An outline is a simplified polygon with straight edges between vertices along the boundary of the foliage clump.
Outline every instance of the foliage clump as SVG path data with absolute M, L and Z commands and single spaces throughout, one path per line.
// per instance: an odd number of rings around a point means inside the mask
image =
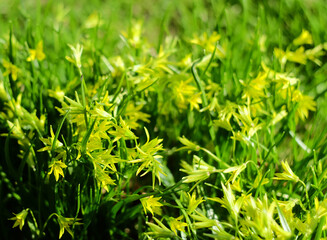
M 95 0 L 93 13 L 81 8 L 71 9 L 69 4 L 39 3 L 38 16 L 30 15 L 31 20 L 25 24 L 19 21 L 6 24 L 7 28 L 0 34 L 0 121 L 2 152 L 0 164 L 1 218 L 0 231 L 5 240 L 12 235 L 34 239 L 67 238 L 92 239 L 321 239 L 327 236 L 326 163 L 326 84 L 325 79 L 327 42 L 322 19 L 327 21 L 323 1 L 303 2 L 296 1 L 263 3 L 257 4 L 253 1 L 210 3 L 198 0 L 191 7 L 187 0 L 169 4 L 162 0 L 153 10 L 151 21 L 142 20 L 140 13 L 149 7 L 142 3 L 138 6 L 127 1 L 114 1 L 110 7 Z M 113 8 L 122 9 L 131 5 L 130 16 L 120 22 L 113 15 L 109 23 L 105 13 Z M 26 19 L 29 15 L 22 7 L 30 8 L 27 1 L 23 3 L 14 2 L 7 15 Z M 80 11 L 85 15 L 82 19 L 75 16 Z M 173 23 L 179 17 L 181 22 Z

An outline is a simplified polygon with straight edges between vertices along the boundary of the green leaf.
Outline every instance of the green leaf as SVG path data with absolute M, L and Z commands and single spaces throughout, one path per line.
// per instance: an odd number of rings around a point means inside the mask
M 81 150 L 82 154 L 85 154 L 86 152 L 87 143 L 89 139 L 95 125 L 96 121 L 96 118 L 92 123 L 90 127 L 88 129 L 86 133 L 83 138 L 81 146 Z
M 278 214 L 283 230 L 290 233 L 292 232 L 286 219 L 284 215 L 279 206 L 277 201 L 275 201 L 276 203 Z

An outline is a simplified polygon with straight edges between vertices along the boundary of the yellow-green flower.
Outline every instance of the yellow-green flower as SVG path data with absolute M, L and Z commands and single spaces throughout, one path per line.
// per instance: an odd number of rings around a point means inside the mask
M 319 45 L 311 49 L 306 50 L 305 53 L 307 58 L 315 63 L 319 66 L 323 65 L 322 64 L 322 61 L 318 58 L 321 56 L 325 55 L 324 46 L 326 44 L 319 44 Z
M 59 235 L 59 239 L 61 238 L 64 233 L 65 229 L 73 238 L 73 233 L 71 229 L 70 230 L 70 225 L 77 224 L 75 225 L 80 225 L 83 223 L 75 222 L 81 220 L 80 218 L 75 219 L 73 218 L 66 218 L 62 216 L 56 214 L 58 218 L 58 222 L 60 227 Z
M 143 22 L 139 20 L 140 21 L 134 21 L 133 24 L 130 25 L 133 26 L 129 29 L 128 33 L 124 32 L 122 32 L 123 37 L 125 37 L 127 41 L 132 47 L 136 48 L 140 48 L 142 45 L 142 38 L 143 26 Z
M 163 157 L 160 155 L 158 155 L 158 152 L 163 150 L 162 141 L 162 139 L 155 138 L 150 141 L 150 136 L 147 129 L 144 127 L 145 132 L 147 137 L 147 142 L 141 146 L 136 146 L 137 154 L 138 152 L 138 159 L 135 159 L 129 162 L 134 163 L 142 163 L 137 170 L 136 175 L 140 174 L 140 172 L 144 171 L 141 175 L 141 177 L 145 176 L 147 173 L 152 172 L 152 184 L 154 190 L 155 180 L 157 178 L 160 186 L 161 182 L 161 179 L 160 174 L 166 175 L 165 174 L 162 168 L 162 164 L 160 160 Z
M 245 99 L 250 98 L 254 99 L 261 98 L 266 96 L 265 89 L 268 84 L 267 78 L 268 74 L 264 72 L 259 72 L 258 76 L 257 77 L 246 82 L 247 81 L 240 80 L 241 84 L 244 86 L 242 98 Z
M 215 48 L 218 41 L 220 40 L 221 36 L 221 35 L 216 32 L 213 32 L 209 37 L 208 35 L 205 31 L 201 36 L 198 36 L 194 35 L 193 39 L 189 41 L 193 44 L 199 45 L 199 46 L 203 47 L 206 51 L 210 52 L 210 53 L 214 51 Z M 223 56 L 223 55 L 221 52 L 220 54 Z
M 197 151 L 201 150 L 201 147 L 198 145 L 194 143 L 189 140 L 184 136 L 182 137 L 178 137 L 178 139 L 184 146 L 178 149 L 179 150 L 184 150 Z
M 93 28 L 98 27 L 102 25 L 103 25 L 104 21 L 102 19 L 101 21 L 100 14 L 97 12 L 93 12 L 91 15 L 90 14 L 84 24 L 85 28 Z
M 120 77 L 121 77 L 124 72 L 126 69 L 125 63 L 121 56 L 115 56 L 111 58 L 109 63 L 108 66 L 108 67 L 111 72 L 113 78 Z
M 82 54 L 83 50 L 83 46 L 78 43 L 75 48 L 73 45 L 68 44 L 68 45 L 71 49 L 73 53 L 73 57 L 66 56 L 66 60 L 70 61 L 71 63 L 75 64 L 75 66 L 79 69 L 80 75 L 82 75 L 81 68 L 82 68 L 81 59 Z
M 181 168 L 180 171 L 184 172 L 188 175 L 182 178 L 184 183 L 188 183 L 202 181 L 206 180 L 211 175 L 209 174 L 217 172 L 219 171 L 212 166 L 208 164 L 203 161 L 199 161 L 201 160 L 196 156 L 193 157 L 198 161 L 198 162 L 192 165 L 194 166 L 189 165 L 187 162 L 183 161 L 181 161 L 182 170 Z
M 193 225 L 195 229 L 208 228 L 215 227 L 215 228 L 220 226 L 217 220 L 208 218 L 203 212 L 199 211 L 195 211 L 195 213 L 190 216 L 194 219 L 194 221 Z
M 158 201 L 162 198 L 160 197 L 155 197 L 151 196 L 149 197 L 148 197 L 140 199 L 141 202 L 144 209 L 144 212 L 147 213 L 147 210 L 151 212 L 152 216 L 155 213 L 159 215 L 162 213 L 161 206 L 164 206 Z
M 196 197 L 196 193 L 194 192 L 193 191 L 192 196 L 188 193 L 187 192 L 188 198 L 188 203 L 187 212 L 190 214 L 194 212 L 200 203 L 204 202 L 203 198 L 201 197 L 197 199 Z
M 63 178 L 64 177 L 63 168 L 67 168 L 67 165 L 61 161 L 56 160 L 52 162 L 49 166 L 49 168 L 50 170 L 48 174 L 50 175 L 53 172 L 54 175 L 57 182 L 59 180 L 59 176 L 60 174 Z
M 272 120 L 270 121 L 269 125 L 275 125 L 279 122 L 284 118 L 287 116 L 287 110 L 286 112 L 285 107 L 284 105 L 282 109 L 279 113 L 273 112 L 272 116 Z
M 238 106 L 238 112 L 240 113 L 233 113 L 233 115 L 235 119 L 239 124 L 242 130 L 242 134 L 244 135 L 246 139 L 250 139 L 256 132 L 262 128 L 262 123 L 258 124 L 259 119 L 258 118 L 252 119 L 251 114 L 249 107 L 245 106 Z
M 115 185 L 115 183 L 113 179 L 109 176 L 107 172 L 98 165 L 95 165 L 95 177 L 97 181 L 99 186 L 100 186 L 108 192 L 109 192 L 108 184 L 109 185 Z
M 221 119 L 214 120 L 213 122 L 214 126 L 221 128 L 223 128 L 227 130 L 228 131 L 233 131 L 233 128 L 230 123 L 230 118 L 226 118 L 224 115 Z
M 308 119 L 309 111 L 316 111 L 316 102 L 315 102 L 313 97 L 306 95 L 301 94 L 301 95 L 299 98 L 298 105 L 296 111 L 296 116 L 299 117 L 300 117 L 300 119 L 304 121 L 307 117 Z
M 30 55 L 27 59 L 27 61 L 31 62 L 32 61 L 36 59 L 40 61 L 44 60 L 46 56 L 43 51 L 43 41 L 39 41 L 41 42 L 37 42 L 39 43 L 37 44 L 35 49 L 29 49 Z
M 150 122 L 149 117 L 150 119 L 150 115 L 142 112 L 141 110 L 143 106 L 142 104 L 138 105 L 134 104 L 133 102 L 129 102 L 127 105 L 125 112 L 125 116 L 128 118 L 125 120 L 127 124 L 131 129 L 135 129 L 139 127 L 140 126 L 139 121 L 148 122 Z
M 298 63 L 302 64 L 306 64 L 307 56 L 306 58 L 305 50 L 303 46 L 301 46 L 293 52 L 292 51 L 288 51 L 286 52 L 286 56 L 289 61 Z
M 239 212 L 240 212 L 242 205 L 244 201 L 248 196 L 247 195 L 243 195 L 237 199 L 232 190 L 231 187 L 230 183 L 228 183 L 226 188 L 224 184 L 222 184 L 222 185 L 224 196 L 223 198 L 214 197 L 212 198 L 208 198 L 208 199 L 219 203 L 223 206 L 222 207 L 226 208 L 234 219 L 235 220 L 237 221 Z
M 55 139 L 55 135 L 53 131 L 51 124 L 50 127 L 50 133 L 51 137 L 45 138 L 40 138 L 40 139 L 46 146 L 38 150 L 38 152 L 46 151 L 50 151 L 52 150 L 52 146 Z M 57 138 L 54 146 L 54 150 L 61 152 L 63 145 Z
M 195 107 L 196 109 L 200 109 L 199 108 L 198 104 L 201 103 L 201 98 L 197 91 L 197 88 L 190 83 L 193 81 L 193 78 L 189 78 L 186 80 L 176 81 L 172 83 L 174 98 L 175 96 L 175 102 L 178 107 L 180 110 L 185 109 L 187 108 L 188 104 L 191 104 L 191 108 Z
M 56 99 L 60 102 L 63 102 L 64 100 L 65 92 L 63 90 L 62 91 L 58 85 L 55 90 L 48 89 L 48 93 L 50 97 L 52 97 Z
M 190 106 L 192 112 L 194 110 L 192 109 L 200 110 L 200 108 L 199 104 L 203 103 L 202 102 L 201 95 L 201 93 L 199 93 L 192 95 L 189 99 L 189 101 L 188 99 Z
M 178 216 L 180 217 L 176 218 L 171 217 L 169 220 L 169 224 L 172 231 L 177 235 L 177 231 L 176 230 L 180 231 L 185 232 L 184 228 L 188 225 L 184 222 L 179 221 L 182 220 L 183 216 Z
M 187 54 L 178 64 L 178 65 L 186 68 L 187 67 L 191 67 L 192 65 L 192 54 Z
M 282 180 L 293 181 L 298 182 L 299 181 L 299 177 L 295 175 L 291 168 L 290 167 L 287 161 L 282 161 L 281 163 L 282 165 L 283 171 L 284 169 L 283 173 L 276 173 L 276 177 L 273 178 L 277 180 Z
M 240 165 L 236 166 L 230 167 L 224 170 L 223 173 L 231 173 L 231 177 L 228 179 L 227 183 L 232 182 L 233 184 L 239 174 L 244 170 L 245 170 L 246 166 L 249 162 L 249 161 L 246 162 Z
M 257 175 L 253 183 L 253 188 L 258 188 L 258 187 L 266 184 L 269 183 L 269 179 L 265 178 L 264 177 L 262 173 L 262 171 L 258 171 Z
M 28 214 L 28 210 L 30 209 L 24 209 L 24 210 L 17 214 L 13 213 L 16 216 L 8 219 L 11 220 L 15 221 L 15 224 L 14 222 L 13 228 L 17 227 L 18 225 L 21 231 L 24 225 L 25 221 L 25 220 Z
M 11 74 L 12 78 L 14 81 L 17 80 L 18 74 L 20 71 L 20 69 L 16 66 L 10 62 L 3 59 L 2 64 L 5 68 L 6 70 L 3 74 L 3 76 L 7 76 L 7 75 Z
M 293 44 L 296 45 L 313 44 L 313 41 L 312 36 L 307 30 L 303 29 L 300 35 L 300 36 L 293 40 Z
M 307 57 L 305 53 L 305 50 L 303 46 L 301 46 L 293 52 L 294 51 L 286 50 L 286 53 L 284 50 L 277 48 L 274 49 L 274 54 L 279 60 L 282 66 L 286 66 L 285 65 L 287 61 L 295 62 L 301 64 L 306 64 Z
M 115 130 L 111 130 L 107 132 L 115 137 L 113 141 L 114 142 L 118 141 L 119 139 L 123 138 L 126 140 L 133 140 L 139 138 L 135 136 L 135 135 L 131 130 L 130 126 L 120 117 L 120 124 L 113 124 Z
M 148 238 L 149 239 L 153 239 L 153 238 L 149 236 L 152 236 L 157 239 L 159 238 L 161 239 L 163 238 L 168 239 L 172 239 L 175 237 L 173 232 L 164 225 L 161 221 L 154 217 L 153 218 L 157 224 L 152 223 L 150 222 L 146 222 L 146 224 L 150 227 L 151 231 L 152 232 L 147 232 L 146 234 Z
M 306 95 L 304 95 L 300 90 L 293 88 L 295 87 L 291 87 L 286 89 L 282 89 L 279 94 L 283 98 L 287 100 L 288 96 L 292 96 L 291 101 L 297 104 L 296 113 L 296 121 L 299 118 L 304 121 L 308 117 L 309 113 L 309 111 L 316 111 L 316 102 L 315 102 L 313 97 Z

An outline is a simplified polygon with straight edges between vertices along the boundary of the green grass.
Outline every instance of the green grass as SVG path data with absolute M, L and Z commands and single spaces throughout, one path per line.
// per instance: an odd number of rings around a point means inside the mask
M 157 1 L 78 1 L 17 1 L 1 0 L 0 5 L 0 141 L 1 146 L 0 171 L 0 239 L 31 239 L 230 239 L 322 239 L 327 237 L 326 163 L 327 135 L 326 106 L 327 38 L 325 28 L 327 21 L 327 6 L 323 0 L 307 1 L 207 1 L 203 0 Z

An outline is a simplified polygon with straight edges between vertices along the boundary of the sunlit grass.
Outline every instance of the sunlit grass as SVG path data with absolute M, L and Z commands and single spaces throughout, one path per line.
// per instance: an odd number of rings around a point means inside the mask
M 1 159 L 0 164 L 0 205 L 1 211 L 0 226 L 1 238 L 54 239 L 59 238 L 96 239 L 319 239 L 327 237 L 326 162 L 327 137 L 326 122 L 326 67 L 327 37 L 325 31 L 327 7 L 323 1 L 175 1 L 160 1 L 150 6 L 147 1 L 91 1 L 64 1 L 4 1 L 0 5 L 0 108 Z

